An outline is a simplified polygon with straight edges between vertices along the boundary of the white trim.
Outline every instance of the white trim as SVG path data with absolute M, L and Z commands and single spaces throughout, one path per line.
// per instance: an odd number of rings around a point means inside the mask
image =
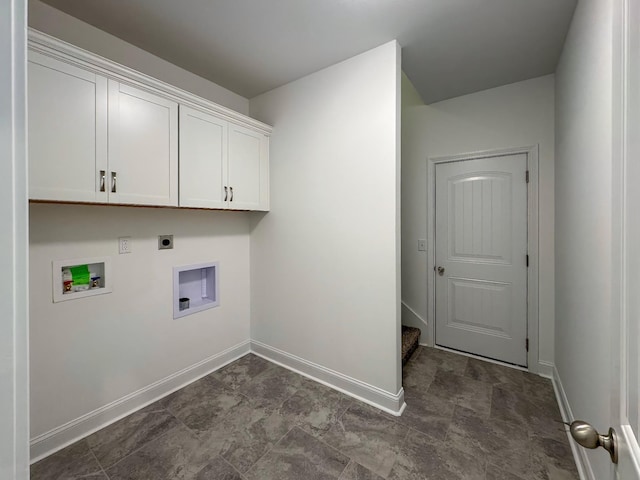
M 637 169 L 632 172 L 631 162 L 635 162 L 640 151 L 637 144 L 637 127 L 633 128 L 640 114 L 637 94 L 630 93 L 637 88 L 637 81 L 640 76 L 640 62 L 637 58 L 640 51 L 640 30 L 637 25 L 637 14 L 639 9 L 636 2 L 629 0 L 615 3 L 623 8 L 620 29 L 623 38 L 622 57 L 622 80 L 620 100 L 618 107 L 622 110 L 620 130 L 620 142 L 613 140 L 621 149 L 621 155 L 614 155 L 614 165 L 620 164 L 620 176 L 614 180 L 614 190 L 619 187 L 618 198 L 622 197 L 622 207 L 617 211 L 621 225 L 621 247 L 618 252 L 620 256 L 618 266 L 621 271 L 621 279 L 620 297 L 621 313 L 620 338 L 617 343 L 620 347 L 620 410 L 618 414 L 621 429 L 625 439 L 626 454 L 619 457 L 630 464 L 618 467 L 629 473 L 633 468 L 635 475 L 640 475 L 640 449 L 638 434 L 640 426 L 638 398 L 631 393 L 636 389 L 640 390 L 638 383 L 638 348 L 639 321 L 636 316 L 637 311 L 631 299 L 636 295 L 635 284 L 630 281 L 637 273 L 637 252 L 634 256 L 629 253 L 631 243 L 634 239 L 634 226 L 637 221 L 637 212 L 633 211 L 633 207 L 638 205 L 638 196 L 633 194 L 637 177 Z M 615 225 L 616 204 L 614 199 L 614 229 Z M 620 118 L 616 111 L 614 101 L 614 118 Z
M 427 162 L 427 190 L 428 204 L 427 235 L 427 300 L 428 304 L 426 342 L 428 346 L 435 346 L 435 275 L 434 271 L 435 261 L 435 166 L 440 163 L 478 159 L 520 154 L 527 154 L 527 167 L 529 171 L 528 198 L 528 251 L 530 262 L 528 270 L 528 283 L 527 310 L 529 349 L 527 361 L 529 371 L 536 373 L 540 372 L 539 353 L 538 278 L 538 232 L 539 228 L 538 211 L 538 145 L 509 148 L 475 152 L 457 155 L 437 157 L 428 157 Z
M 0 182 L 0 217 L 3 227 L 0 233 L 0 261 L 2 276 L 0 284 L 0 477 L 15 480 L 27 480 L 29 476 L 29 385 L 28 248 L 28 235 L 29 213 L 27 198 L 27 130 L 26 33 L 27 2 L 22 0 L 0 2 L 0 108 L 2 120 L 0 131 L 0 155 L 3 172 Z
M 427 334 L 428 324 L 426 320 L 421 316 L 412 308 L 403 301 L 401 301 L 401 312 L 402 325 L 413 326 L 421 329 L 421 338 L 427 338 Z
M 270 361 L 359 400 L 395 416 L 401 416 L 406 406 L 404 399 L 404 391 L 401 387 L 398 393 L 394 394 L 317 364 L 252 339 L 250 348 L 253 353 Z
M 579 474 L 581 480 L 596 480 L 593 470 L 585 449 L 580 447 L 572 438 L 567 428 L 567 436 Z M 552 379 L 556 397 L 560 410 L 563 421 L 570 423 L 575 419 L 572 412 L 557 368 L 554 365 Z
M 640 30 L 636 20 L 639 9 L 637 3 L 629 0 L 614 1 L 614 45 L 612 114 L 613 119 L 612 178 L 612 289 L 613 295 L 610 329 L 613 333 L 611 346 L 612 352 L 612 403 L 611 422 L 618 435 L 618 463 L 615 469 L 615 478 L 622 480 L 629 478 L 640 478 L 640 445 L 636 434 L 640 423 L 638 411 L 638 348 L 637 341 L 639 328 L 634 298 L 636 294 L 637 253 L 632 246 L 637 238 L 637 214 L 634 209 L 638 204 L 639 199 L 634 181 L 638 175 L 638 170 L 634 163 L 640 150 L 637 143 L 637 119 L 640 114 L 636 86 L 640 73 L 640 63 L 637 59 L 640 48 Z
M 624 441 L 618 443 L 625 446 L 624 447 L 627 451 L 624 457 L 628 459 L 629 465 L 622 465 L 626 472 L 632 472 L 636 476 L 634 478 L 640 478 L 640 448 L 634 432 L 630 424 L 620 425 L 620 428 L 618 434 Z M 618 478 L 622 480 L 626 478 L 631 478 L 633 477 L 625 477 L 619 476 Z M 618 469 L 622 468 L 619 465 Z
M 51 430 L 35 437 L 31 441 L 31 464 L 109 425 L 215 371 L 245 355 L 250 352 L 250 343 L 248 340 L 192 365 L 108 404 Z
M 555 363 L 541 360 L 538 363 L 538 373 L 539 375 L 553 380 L 554 377 Z
M 31 28 L 29 28 L 28 37 L 29 41 L 28 45 L 30 50 L 46 55 L 118 81 L 133 85 L 155 94 L 159 93 L 166 98 L 179 103 L 207 113 L 214 113 L 216 116 L 239 125 L 244 125 L 268 135 L 272 133 L 272 127 L 235 111 L 205 99 L 127 67 L 116 63 L 112 61 Z

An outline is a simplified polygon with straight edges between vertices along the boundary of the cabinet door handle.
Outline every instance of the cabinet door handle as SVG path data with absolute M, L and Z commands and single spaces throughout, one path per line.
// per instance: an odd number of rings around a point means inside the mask
M 105 170 L 100 170 L 100 184 L 99 191 L 101 192 L 105 192 L 105 178 L 106 174 Z
M 112 184 L 111 191 L 112 193 L 116 193 L 117 191 L 117 174 L 114 170 L 112 173 L 111 171 L 111 178 Z
M 229 187 L 225 186 L 224 187 L 225 196 L 223 201 L 226 202 L 228 198 L 228 188 Z
M 233 187 L 230 187 L 230 200 L 232 203 L 233 199 Z

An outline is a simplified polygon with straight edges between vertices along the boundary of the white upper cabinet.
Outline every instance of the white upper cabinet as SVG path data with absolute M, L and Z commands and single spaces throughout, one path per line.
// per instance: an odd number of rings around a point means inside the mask
M 44 200 L 178 206 L 178 103 L 130 86 L 36 52 L 29 52 L 29 190 L 31 199 Z
M 269 210 L 268 149 L 269 145 L 267 136 L 262 133 L 234 124 L 229 124 L 229 165 L 228 182 L 230 190 L 230 196 L 229 207 L 234 209 L 249 210 Z
M 180 206 L 206 208 L 218 208 L 244 210 L 268 210 L 268 137 L 263 133 L 225 121 L 216 116 L 181 105 L 180 110 Z
M 100 194 L 98 172 L 106 169 L 107 159 L 107 78 L 35 52 L 30 52 L 28 71 L 29 83 L 28 87 L 29 193 L 31 199 L 89 202 L 106 202 L 106 194 Z
M 228 202 L 227 167 L 227 141 L 228 123 L 210 114 L 180 105 L 180 206 L 203 208 L 226 208 Z
M 268 164 L 270 127 L 260 122 L 38 32 L 29 30 L 29 126 L 29 197 L 33 200 L 104 203 L 222 209 L 269 210 Z
M 170 100 L 113 80 L 109 80 L 109 191 L 109 199 L 111 203 L 178 206 L 178 104 Z

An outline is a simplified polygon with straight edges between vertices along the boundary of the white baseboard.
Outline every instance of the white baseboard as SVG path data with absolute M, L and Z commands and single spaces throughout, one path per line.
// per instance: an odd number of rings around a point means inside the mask
M 427 337 L 428 327 L 426 320 L 419 315 L 416 311 L 409 306 L 403 301 L 401 303 L 401 321 L 402 325 L 418 328 L 421 330 L 421 340 L 426 340 Z
M 406 407 L 403 388 L 396 395 L 355 379 L 256 341 L 245 341 L 117 400 L 31 439 L 30 450 L 32 464 L 103 428 L 213 372 L 247 354 L 252 352 L 272 362 L 294 371 L 398 417 Z
M 251 351 L 255 354 L 320 383 L 330 387 L 395 416 L 400 416 L 406 407 L 404 400 L 404 391 L 402 387 L 397 394 L 390 393 L 381 389 L 291 354 L 257 341 L 251 341 Z
M 596 480 L 588 457 L 585 449 L 580 447 L 571 437 L 567 430 L 567 435 L 578 471 L 581 480 Z M 563 420 L 569 423 L 575 419 L 572 412 L 557 368 L 553 365 L 553 370 L 552 379 L 555 392 Z
M 541 376 L 548 378 L 552 380 L 554 379 L 555 364 L 551 362 L 541 360 L 538 363 L 538 368 L 537 373 Z
M 205 376 L 250 352 L 250 343 L 248 340 L 210 357 L 117 400 L 51 430 L 32 439 L 30 444 L 31 464 L 75 442 L 164 397 Z

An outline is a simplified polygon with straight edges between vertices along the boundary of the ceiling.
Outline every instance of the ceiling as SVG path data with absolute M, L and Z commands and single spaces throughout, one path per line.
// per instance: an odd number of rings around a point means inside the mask
M 402 47 L 402 67 L 427 104 L 547 74 L 554 72 L 577 0 L 107 0 L 44 0 L 44 2 L 245 97 L 250 98 L 397 38 Z

